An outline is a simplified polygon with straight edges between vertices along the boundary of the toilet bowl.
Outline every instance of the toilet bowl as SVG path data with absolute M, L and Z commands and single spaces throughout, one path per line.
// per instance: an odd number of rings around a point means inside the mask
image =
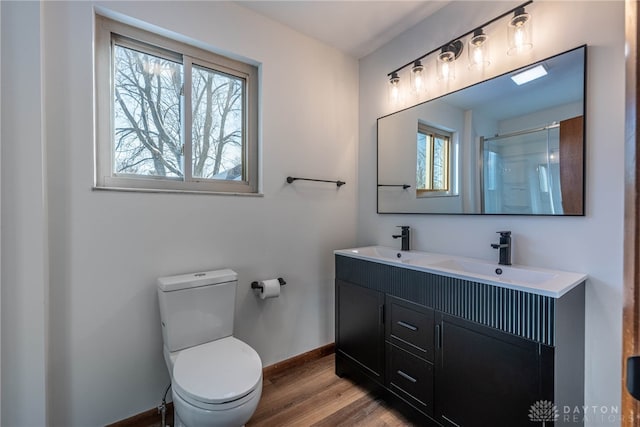
M 158 289 L 164 345 L 163 353 L 172 382 L 175 425 L 181 427 L 240 427 L 248 421 L 256 410 L 262 392 L 262 362 L 256 351 L 247 344 L 231 335 L 233 321 L 236 281 L 236 273 L 228 269 L 208 272 L 162 278 L 158 280 Z
M 183 350 L 169 355 L 169 368 L 172 373 L 172 394 L 176 415 L 176 426 L 197 427 L 201 426 L 222 427 L 236 427 L 244 425 L 255 411 L 261 397 L 262 383 L 262 369 L 259 355 L 247 344 L 233 337 L 228 337 Z

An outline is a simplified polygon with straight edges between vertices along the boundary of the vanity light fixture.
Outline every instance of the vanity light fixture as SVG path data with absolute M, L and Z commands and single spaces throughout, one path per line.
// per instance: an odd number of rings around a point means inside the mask
M 418 95 L 425 91 L 426 87 L 426 71 L 424 66 L 420 60 L 416 60 L 412 66 L 410 75 L 411 81 L 411 85 L 412 91 Z
M 460 55 L 463 49 L 463 45 L 461 41 L 457 40 L 442 47 L 440 53 L 437 58 L 437 66 L 438 80 L 444 81 L 449 80 L 455 80 L 455 61 Z
M 509 20 L 507 29 L 508 31 L 508 41 L 509 45 L 507 53 L 509 55 L 518 55 L 532 49 L 533 45 L 532 43 L 531 18 L 530 14 L 526 13 L 524 7 L 518 7 L 514 12 L 514 16 Z
M 511 76 L 511 79 L 519 86 L 537 79 L 544 76 L 548 74 L 546 69 L 542 63 L 537 66 L 530 68 L 518 73 Z
M 469 68 L 481 69 L 490 65 L 488 49 L 488 43 L 489 37 L 481 28 L 475 30 L 469 41 L 468 52 Z
M 462 35 L 443 45 L 388 73 L 389 82 L 389 98 L 391 103 L 396 104 L 405 98 L 404 90 L 410 88 L 419 97 L 425 90 L 427 85 L 426 72 L 423 60 L 433 54 L 436 56 L 436 74 L 439 81 L 447 81 L 455 78 L 455 63 L 467 42 L 462 40 L 468 40 L 468 60 L 469 68 L 482 69 L 490 64 L 488 42 L 490 37 L 484 30 L 495 22 L 513 14 L 508 23 L 508 54 L 512 55 L 523 52 L 532 48 L 531 37 L 531 15 L 525 12 L 525 7 L 531 4 L 534 0 L 530 0 L 496 17 L 473 30 Z M 400 84 L 399 72 L 410 67 L 409 78 L 410 84 Z

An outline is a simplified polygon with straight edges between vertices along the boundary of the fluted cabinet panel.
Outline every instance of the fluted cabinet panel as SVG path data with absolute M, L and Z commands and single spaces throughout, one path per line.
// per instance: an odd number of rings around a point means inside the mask
M 459 317 L 546 345 L 555 346 L 555 299 L 551 297 L 435 274 L 356 259 L 337 255 L 336 260 L 336 278 L 383 292 L 401 298 L 416 302 L 439 311 Z

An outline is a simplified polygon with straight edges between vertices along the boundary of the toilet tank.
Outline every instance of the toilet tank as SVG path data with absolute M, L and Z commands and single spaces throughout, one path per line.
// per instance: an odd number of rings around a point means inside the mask
M 219 270 L 165 277 L 159 278 L 157 282 L 159 304 L 163 338 L 165 346 L 172 352 L 232 335 L 235 309 L 235 298 L 237 282 L 237 274 L 231 269 Z

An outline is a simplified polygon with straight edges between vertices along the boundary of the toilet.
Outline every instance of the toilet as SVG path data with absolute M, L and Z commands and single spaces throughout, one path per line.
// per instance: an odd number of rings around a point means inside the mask
M 233 336 L 237 275 L 232 269 L 219 270 L 159 278 L 157 283 L 164 349 L 164 358 L 171 377 L 175 424 L 179 427 L 241 427 L 248 421 L 256 410 L 262 391 L 262 362 L 256 351 L 247 344 Z

